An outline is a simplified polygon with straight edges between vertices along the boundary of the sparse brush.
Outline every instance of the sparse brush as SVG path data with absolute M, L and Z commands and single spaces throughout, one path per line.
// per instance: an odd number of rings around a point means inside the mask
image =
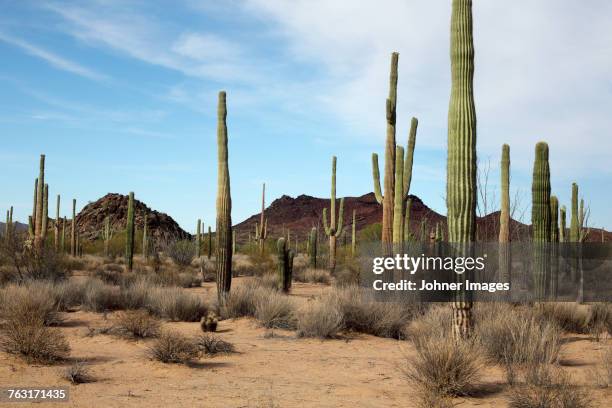
M 439 396 L 459 396 L 468 395 L 474 391 L 475 384 L 479 379 L 483 364 L 480 358 L 481 351 L 475 342 L 464 340 L 456 341 L 451 338 L 428 335 L 427 336 L 415 338 L 417 356 L 407 359 L 407 364 L 404 371 L 407 378 L 423 392 L 432 393 Z
M 181 240 L 172 243 L 165 248 L 165 253 L 174 261 L 177 266 L 184 268 L 190 265 L 195 257 L 195 245 L 192 241 L 188 240 Z
M 339 287 L 358 286 L 359 284 L 359 271 L 348 267 L 345 267 L 337 271 L 335 276 L 334 285 Z
M 198 358 L 199 354 L 198 346 L 190 339 L 176 331 L 163 331 L 160 335 L 151 345 L 148 350 L 149 357 L 164 363 L 175 363 L 186 364 Z
M 130 311 L 120 312 L 116 318 L 115 327 L 117 333 L 124 336 L 139 338 L 149 338 L 156 337 L 160 334 L 161 323 L 159 320 L 152 316 L 145 310 L 136 310 L 134 311 Z
M 100 312 L 116 310 L 121 307 L 121 298 L 119 288 L 107 285 L 99 279 L 92 278 L 86 282 L 85 286 L 82 306 L 86 311 Z
M 259 278 L 258 277 L 258 282 L 261 287 L 272 290 L 277 290 L 278 288 L 278 274 L 266 273 Z
M 201 335 L 196 338 L 196 344 L 199 348 L 202 353 L 209 356 L 213 356 L 219 354 L 229 354 L 235 352 L 235 348 L 233 344 L 222 339 L 221 338 L 210 333 L 206 333 Z
M 451 308 L 446 305 L 432 306 L 422 315 L 411 322 L 404 331 L 405 338 L 414 339 L 429 335 L 437 337 L 446 337 L 451 335 L 451 326 L 452 312 Z
M 295 306 L 291 299 L 287 296 L 275 291 L 267 290 L 260 290 L 255 297 L 255 317 L 261 325 L 266 328 L 273 328 L 294 329 L 296 325 L 294 314 Z
M 294 279 L 299 282 L 314 283 L 326 284 L 327 286 L 331 281 L 331 277 L 329 271 L 321 269 L 306 268 L 301 270 L 297 273 L 294 272 Z
M 146 307 L 152 314 L 175 321 L 197 322 L 207 312 L 208 308 L 205 302 L 199 296 L 185 291 L 179 288 L 152 288 L 149 294 Z
M 599 360 L 600 364 L 596 365 L 594 368 L 589 371 L 589 376 L 596 386 L 600 388 L 605 388 L 612 387 L 612 346 L 605 346 L 600 352 Z
M 9 321 L 17 322 L 22 321 L 31 321 L 36 320 L 47 326 L 52 325 L 56 325 L 62 321 L 61 317 L 58 311 L 58 302 L 53 284 L 42 282 L 31 282 L 25 285 L 9 285 L 2 290 L 2 302 L 0 305 L 0 318 Z
M 338 305 L 334 298 L 325 297 L 309 302 L 297 311 L 296 315 L 297 319 L 297 337 L 307 337 L 330 338 L 335 337 L 343 327 L 343 318 Z
M 248 280 L 250 281 L 242 282 L 234 287 L 227 298 L 225 304 L 221 310 L 222 317 L 227 318 L 236 318 L 255 315 L 255 300 L 261 288 L 258 282 L 254 280 Z
M 96 380 L 90 373 L 88 365 L 84 362 L 77 362 L 67 367 L 63 372 L 62 377 L 70 382 L 75 385 L 80 384 L 93 382 Z

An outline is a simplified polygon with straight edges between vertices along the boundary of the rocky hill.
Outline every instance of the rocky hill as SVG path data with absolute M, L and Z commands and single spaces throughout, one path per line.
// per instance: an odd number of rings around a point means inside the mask
M 100 236 L 104 228 L 105 217 L 110 216 L 111 229 L 116 232 L 125 230 L 127 218 L 128 196 L 114 193 L 109 193 L 96 201 L 88 204 L 77 214 L 76 219 L 77 228 L 82 238 L 92 240 Z M 142 230 L 144 226 L 144 214 L 147 214 L 147 228 L 152 237 L 167 241 L 190 238 L 190 234 L 183 230 L 169 215 L 153 210 L 139 200 L 135 200 L 135 223 L 138 230 Z

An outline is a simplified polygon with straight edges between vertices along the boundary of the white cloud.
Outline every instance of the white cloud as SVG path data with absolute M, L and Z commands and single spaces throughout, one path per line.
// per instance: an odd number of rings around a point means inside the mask
M 106 75 L 96 72 L 96 71 L 64 58 L 31 43 L 4 33 L 0 33 L 0 40 L 17 47 L 29 54 L 45 61 L 54 67 L 64 71 L 72 73 L 93 80 L 99 81 L 108 79 Z

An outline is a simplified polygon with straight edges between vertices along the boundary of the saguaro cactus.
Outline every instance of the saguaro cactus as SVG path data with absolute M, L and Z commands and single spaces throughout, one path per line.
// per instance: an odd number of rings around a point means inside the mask
M 453 0 L 451 18 L 451 91 L 448 119 L 447 195 L 448 233 L 448 241 L 461 250 L 469 249 L 475 238 L 476 180 L 476 116 L 473 92 L 474 54 L 472 27 L 472 0 Z M 453 302 L 453 334 L 456 339 L 469 337 L 473 328 L 472 313 L 472 297 L 470 291 L 459 291 Z
M 36 178 L 34 183 L 33 202 L 33 209 L 32 214 L 29 218 L 29 230 L 28 230 L 30 238 L 33 242 L 35 234 L 36 214 L 38 202 L 38 178 Z
M 202 226 L 201 223 L 201 219 L 197 219 L 196 239 L 196 257 L 200 257 L 201 255 L 201 230 Z
M 340 234 L 342 232 L 343 224 L 344 198 L 341 199 L 339 209 L 338 218 L 336 221 L 336 163 L 337 159 L 335 155 L 332 158 L 332 172 L 331 189 L 330 212 L 330 218 L 328 223 L 327 216 L 327 208 L 323 208 L 323 222 L 326 235 L 329 237 L 329 268 L 331 273 L 334 272 L 336 264 L 336 244 L 337 238 Z
M 317 267 L 317 245 L 318 247 L 317 239 L 318 235 L 317 230 L 314 226 L 311 230 L 309 235 L 308 246 L 309 259 L 310 267 L 316 269 Z
M 570 221 L 569 242 L 579 242 L 580 234 L 580 230 L 578 210 L 578 186 L 576 183 L 572 183 L 571 204 L 571 216 Z
M 112 237 L 112 231 L 110 221 L 110 216 L 107 215 L 105 219 L 104 232 L 103 230 L 104 250 L 104 256 L 108 257 L 109 255 L 109 251 L 110 241 Z
M 218 179 L 216 209 L 216 251 L 217 289 L 220 306 L 224 305 L 226 298 L 230 291 L 232 274 L 231 270 L 232 264 L 232 232 L 231 209 L 230 180 L 228 161 L 228 140 L 226 120 L 227 115 L 226 102 L 226 92 L 220 91 L 218 99 L 218 121 L 217 136 L 218 158 Z
M 62 230 L 61 245 L 61 249 L 62 253 L 65 253 L 66 251 L 66 247 L 65 243 L 66 239 L 66 229 L 67 219 L 68 218 L 64 217 L 62 223 Z
M 73 199 L 72 204 L 72 211 L 71 232 L 71 242 L 70 244 L 71 256 L 76 256 L 77 247 L 76 246 L 76 199 Z
M 352 257 L 354 257 L 356 253 L 356 211 L 354 208 L 352 215 L 352 222 L 351 243 L 351 253 Z
M 565 206 L 561 206 L 560 211 L 560 217 L 559 238 L 559 242 L 563 242 L 562 243 L 567 241 L 566 224 L 566 208 Z
M 39 175 L 37 183 L 37 192 L 35 198 L 35 217 L 33 217 L 34 227 L 34 246 L 36 250 L 40 250 L 43 244 L 42 237 L 44 202 L 45 178 L 45 154 L 40 155 Z
M 148 214 L 144 212 L 143 219 L 143 236 L 142 249 L 143 257 L 146 261 L 148 258 L 148 228 L 147 224 L 148 218 Z
M 290 290 L 291 286 L 292 276 L 293 262 L 294 254 L 292 250 L 288 248 L 287 243 L 284 237 L 280 237 L 277 242 L 278 260 L 278 285 L 279 289 L 286 293 Z
M 510 146 L 505 143 L 502 147 L 501 168 L 501 202 L 499 238 L 499 272 L 501 281 L 508 282 L 512 279 L 510 275 L 511 269 L 510 236 L 510 194 L 509 190 L 510 176 Z
M 13 227 L 13 220 L 12 222 L 13 216 L 13 206 L 11 206 L 9 211 L 8 209 L 7 211 L 5 227 L 5 235 L 4 237 L 7 244 L 10 240 L 12 235 Z
M 539 301 L 543 301 L 546 294 L 548 278 L 550 274 L 549 244 L 551 240 L 551 200 L 550 195 L 551 189 L 550 185 L 549 152 L 548 145 L 543 142 L 536 143 L 535 154 L 535 158 L 533 170 L 532 195 L 532 240 L 534 244 L 534 277 L 536 296 Z
M 129 192 L 128 204 L 126 226 L 126 237 L 125 260 L 128 271 L 132 272 L 133 266 L 133 262 L 135 234 L 135 223 L 134 200 L 134 192 Z
M 60 213 L 60 195 L 58 194 L 56 198 L 56 214 L 54 226 L 54 243 L 55 251 L 57 252 L 59 251 L 60 243 L 60 239 L 59 235 L 60 231 L 59 227 Z
M 208 229 L 208 243 L 207 247 L 208 247 L 207 255 L 208 259 L 210 259 L 212 255 L 212 237 L 211 226 L 209 226 Z
M 43 194 L 43 210 L 42 214 L 41 227 L 40 232 L 41 230 L 40 238 L 42 247 L 44 247 L 46 243 L 46 240 L 48 228 L 48 190 L 49 192 L 48 184 L 45 184 Z
M 559 202 L 557 196 L 550 196 L 551 229 L 550 239 L 551 239 L 550 255 L 551 271 L 551 277 L 550 281 L 551 285 L 551 296 L 553 299 L 557 296 L 558 286 L 559 264 L 559 225 L 558 221 L 559 217 Z
M 257 223 L 255 225 L 256 230 L 255 235 L 256 235 L 255 239 L 257 240 L 259 244 L 260 254 L 264 255 L 265 247 L 265 241 L 267 237 L 267 219 L 265 216 L 265 183 L 263 183 L 262 192 L 261 209 L 259 227 Z

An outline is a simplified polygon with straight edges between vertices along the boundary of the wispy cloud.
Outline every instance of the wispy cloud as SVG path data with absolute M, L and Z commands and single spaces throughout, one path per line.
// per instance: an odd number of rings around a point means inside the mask
M 99 81 L 108 80 L 107 76 L 103 74 L 60 56 L 22 39 L 0 32 L 0 40 L 23 50 L 28 54 L 41 59 L 58 69 L 78 75 L 92 80 Z

